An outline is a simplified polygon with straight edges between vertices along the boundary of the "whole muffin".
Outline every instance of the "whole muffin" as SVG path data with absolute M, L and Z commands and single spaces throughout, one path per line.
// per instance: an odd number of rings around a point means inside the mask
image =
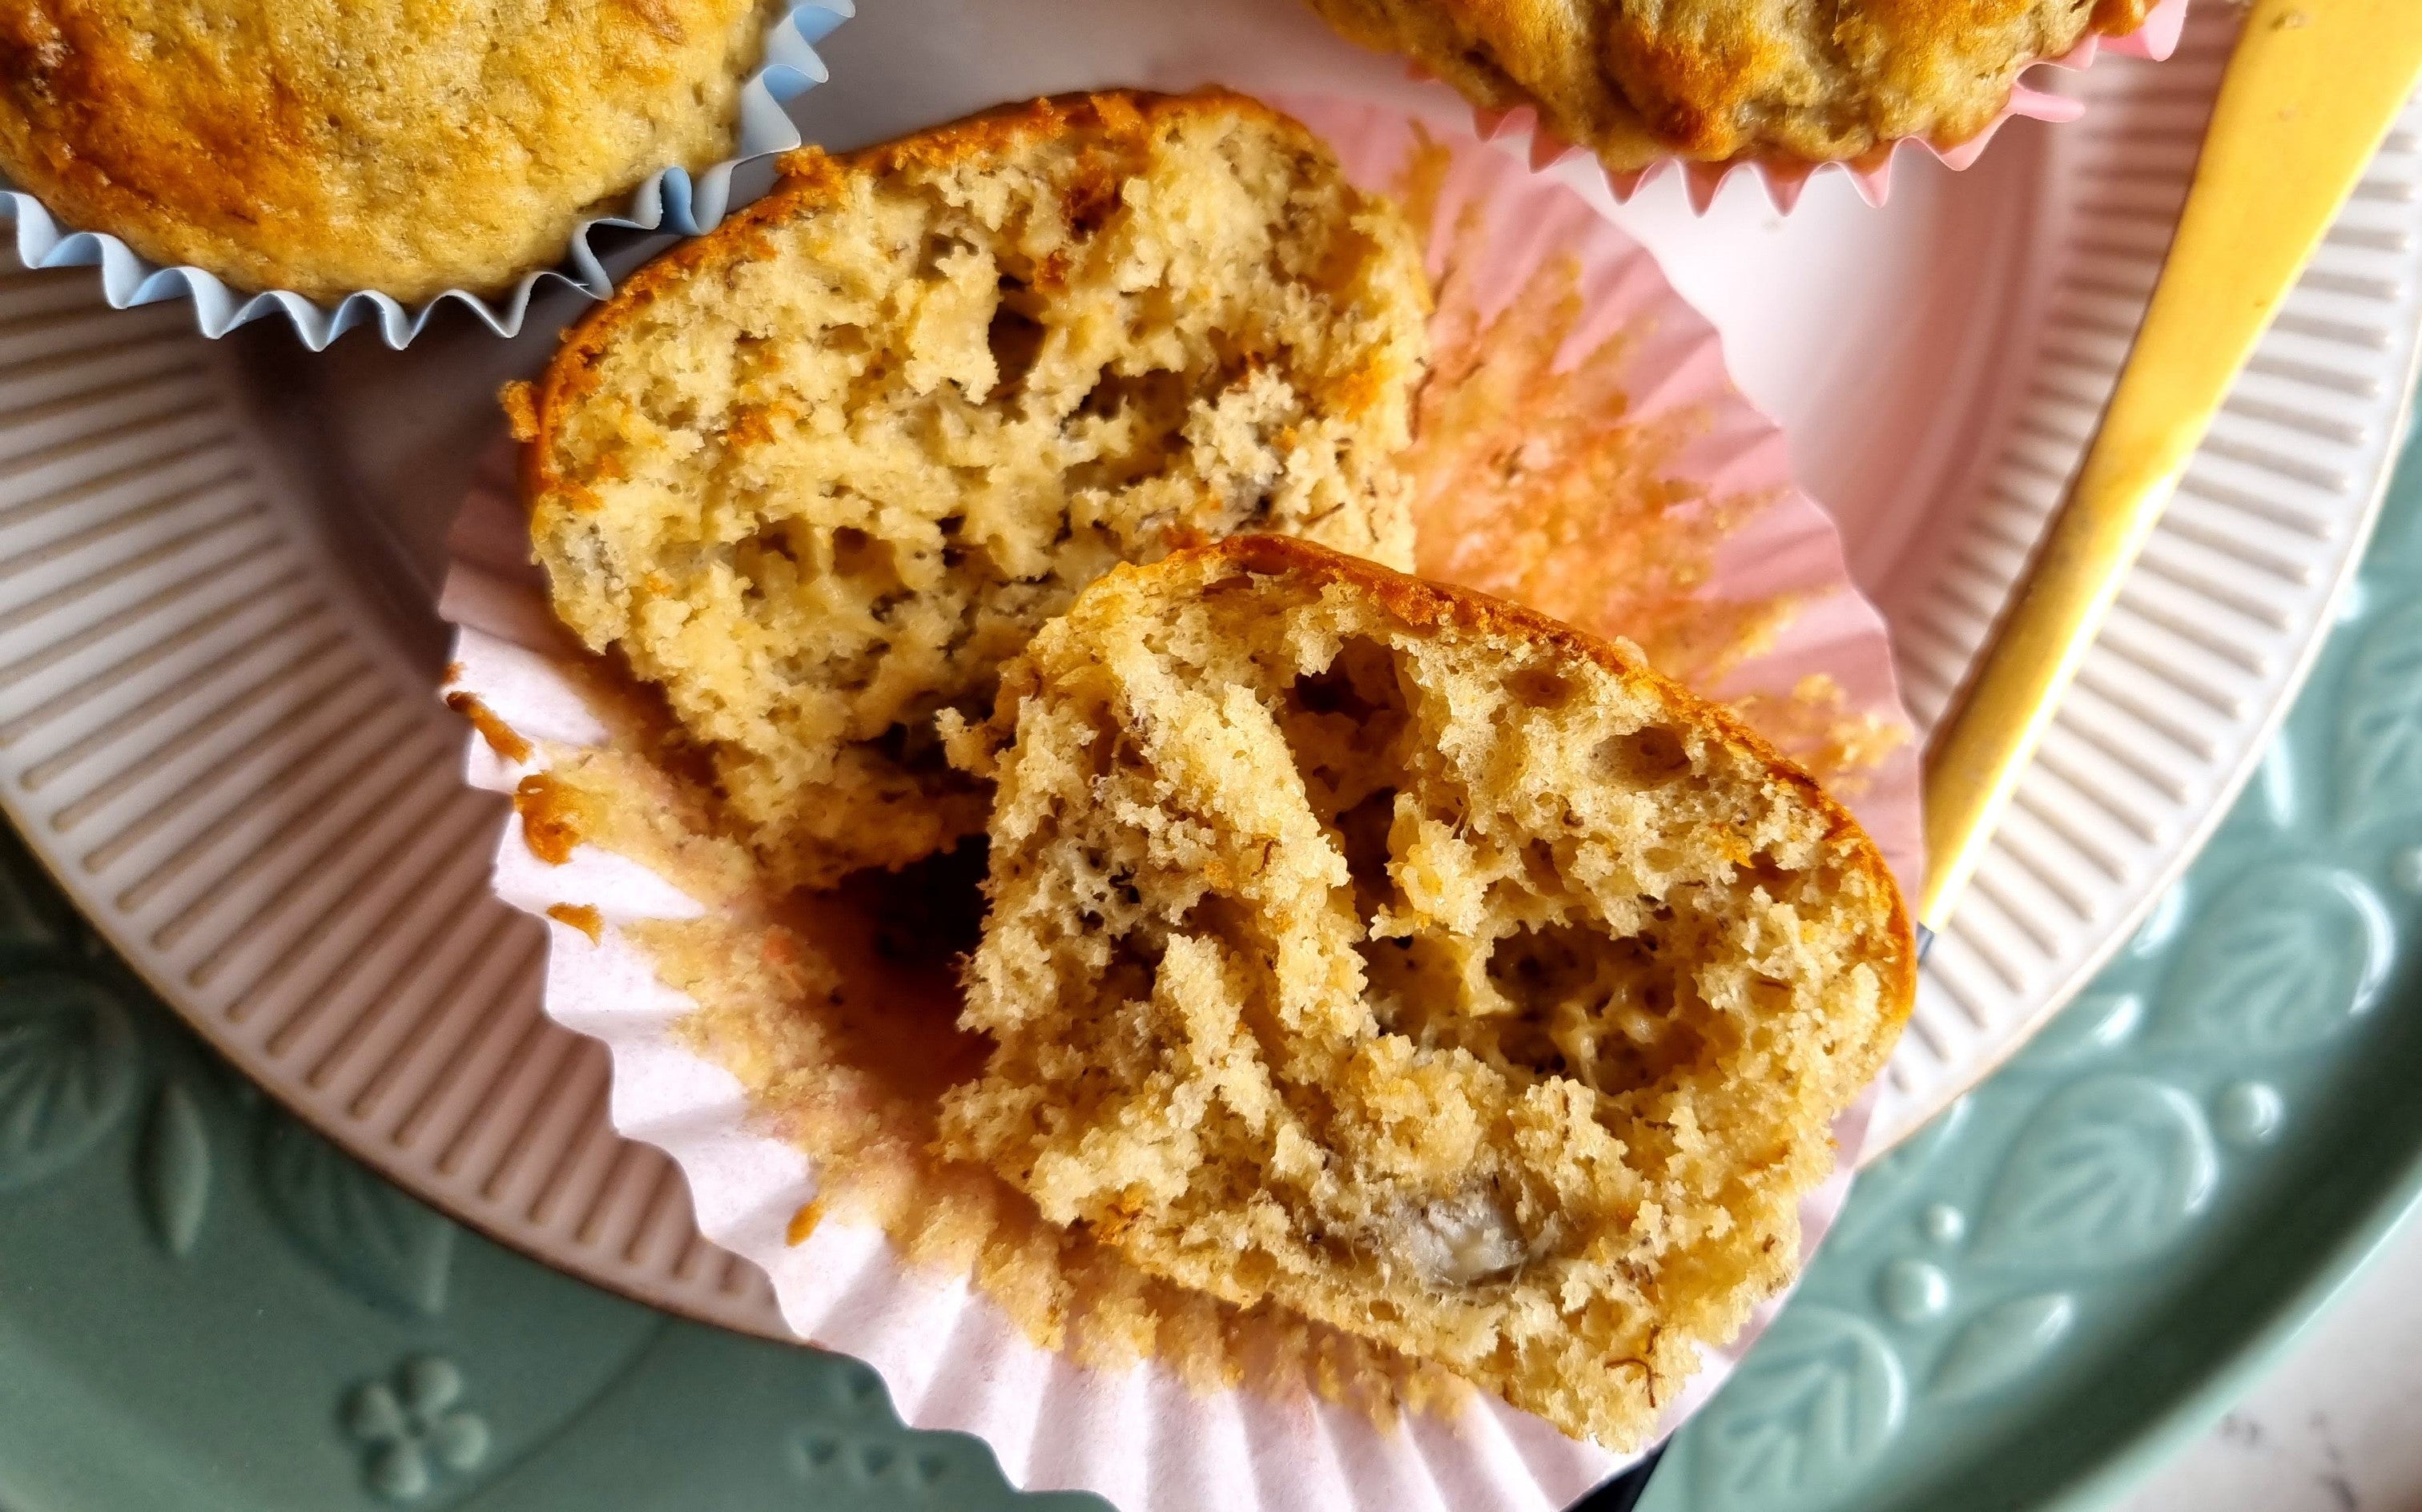
M 156 263 L 197 265 L 244 290 L 289 289 L 323 303 L 367 289 L 416 303 L 454 286 L 490 293 L 561 258 L 575 228 L 664 166 L 704 167 L 731 154 L 743 84 L 758 64 L 771 0 L 13 0 L 0 8 L 0 170 L 71 227 L 113 234 Z
M 983 832 L 989 795 L 942 760 L 936 716 L 989 708 L 999 667 L 1104 571 L 1239 530 L 1305 536 L 1359 555 L 1409 566 L 1412 524 L 1397 467 L 1427 349 L 1428 289 L 1412 228 L 1392 203 L 1356 189 L 1310 131 L 1264 104 L 1222 91 L 1175 97 L 1112 91 L 1013 106 L 841 158 L 810 149 L 784 160 L 782 181 L 745 213 L 650 264 L 574 329 L 536 387 L 515 390 L 532 540 L 559 617 L 595 651 L 617 650 L 709 754 L 730 811 L 783 885 L 823 887 L 861 867 L 904 867 Z
M 2155 0 L 1309 0 L 1314 8 L 1351 39 L 1412 57 L 1486 109 L 1534 106 L 1549 130 L 1595 152 L 1611 171 L 1633 171 L 1663 158 L 1820 163 L 1861 159 L 1909 137 L 1952 147 L 1982 132 L 2002 111 L 2022 69 L 2067 53 L 2087 35 L 2123 36 L 2141 27 Z

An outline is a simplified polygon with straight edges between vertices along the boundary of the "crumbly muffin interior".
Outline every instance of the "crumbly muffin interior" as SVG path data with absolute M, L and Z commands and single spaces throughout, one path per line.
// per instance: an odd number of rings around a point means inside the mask
M 825 886 L 857 867 L 904 865 L 983 828 L 983 787 L 946 766 L 933 732 L 938 711 L 987 709 L 1001 662 L 1108 567 L 1240 529 L 1298 533 L 1367 557 L 1409 564 L 1410 518 L 1391 458 L 1408 440 L 1410 390 L 1422 369 L 1427 290 L 1411 233 L 1392 205 L 1355 191 L 1302 127 L 1237 96 L 1111 96 L 1041 102 L 841 161 L 810 151 L 788 162 L 786 183 L 738 223 L 653 268 L 573 339 L 535 398 L 533 536 L 561 617 L 595 649 L 616 644 L 712 751 L 730 807 L 784 886 Z
M 1906 919 L 1880 859 L 1846 814 L 1747 732 L 1615 650 L 1494 602 L 1395 577 L 1293 543 L 1240 541 L 1104 577 L 1010 668 L 996 719 L 954 737 L 953 755 L 997 780 L 986 930 L 967 971 L 967 1024 L 996 1041 L 983 1076 L 946 1098 L 941 1148 L 991 1165 L 1054 1220 L 1099 1236 L 1152 1273 L 1242 1305 L 1269 1301 L 1452 1370 L 1575 1434 L 1631 1446 L 1696 1365 L 1699 1344 L 1724 1339 L 1797 1266 L 1797 1200 L 1831 1168 L 1830 1122 L 1876 1071 L 1909 1006 L 1911 956 Z
M 645 953 L 657 978 L 696 1004 L 674 1032 L 747 1089 L 755 1126 L 805 1153 L 817 1171 L 816 1201 L 793 1221 L 794 1243 L 823 1221 L 880 1227 L 908 1265 L 977 1289 L 1033 1343 L 1093 1369 L 1122 1370 L 1156 1359 L 1198 1392 L 1243 1388 L 1280 1401 L 1308 1394 L 1357 1406 L 1383 1423 L 1404 1410 L 1454 1413 L 1471 1387 L 1441 1369 L 1275 1307 L 1242 1308 L 1152 1276 L 1086 1229 L 1044 1221 L 1031 1201 L 984 1166 L 944 1158 L 935 1140 L 942 1092 L 980 1072 L 990 1045 L 956 1024 L 962 1006 L 955 963 L 974 944 L 983 910 L 983 846 L 976 843 L 891 874 L 861 874 L 847 890 L 771 895 L 748 850 L 718 830 L 714 795 L 689 768 L 658 707 L 602 668 L 583 689 L 612 735 L 604 747 L 547 750 L 545 771 L 524 782 L 514 800 L 532 851 L 558 860 L 585 843 L 631 858 L 700 904 L 698 917 L 618 921 L 617 936 Z

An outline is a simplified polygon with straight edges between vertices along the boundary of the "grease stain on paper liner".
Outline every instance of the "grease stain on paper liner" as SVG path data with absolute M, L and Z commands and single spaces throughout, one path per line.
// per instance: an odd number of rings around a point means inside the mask
M 932 1154 L 941 1092 L 980 1070 L 989 1044 L 959 1028 L 954 956 L 972 942 L 983 867 L 981 843 L 897 874 L 866 874 L 848 890 L 768 898 L 743 844 L 720 835 L 713 795 L 650 756 L 658 737 L 624 723 L 616 749 L 555 752 L 558 811 L 579 815 L 576 838 L 641 863 L 707 908 L 700 919 L 631 921 L 618 928 L 649 957 L 660 980 L 699 1005 L 675 1032 L 694 1052 L 731 1072 L 750 1092 L 761 1127 L 814 1160 L 820 1182 L 812 1224 L 839 1220 L 877 1225 L 913 1264 L 966 1279 L 999 1306 L 1032 1342 L 1096 1368 L 1121 1369 L 1155 1357 L 1203 1393 L 1248 1385 L 1272 1394 L 1306 1390 L 1363 1408 L 1384 1424 L 1399 1410 L 1452 1410 L 1472 1392 L 1458 1378 L 1277 1309 L 1239 1309 L 1150 1277 L 1088 1233 L 1045 1222 L 1027 1197 L 988 1170 Z
M 1753 692 L 1730 701 L 1735 713 L 1808 769 L 1836 798 L 1855 798 L 1869 791 L 1872 772 L 1913 739 L 1910 725 L 1872 712 L 1849 709 L 1847 693 L 1829 673 L 1816 672 L 1801 678 L 1785 697 Z
M 1789 591 L 1739 597 L 1715 592 L 1718 553 L 1750 520 L 1777 502 L 1774 491 L 1717 491 L 1691 478 L 1680 455 L 1710 424 L 1702 405 L 1638 414 L 1631 394 L 1639 346 L 1654 333 L 1634 323 L 1575 339 L 1590 324 L 1584 264 L 1577 251 L 1554 251 L 1511 288 L 1489 275 L 1497 255 L 1479 200 L 1445 212 L 1442 192 L 1455 154 L 1416 122 L 1411 148 L 1391 186 L 1414 224 L 1427 232 L 1435 284 L 1431 371 L 1418 400 L 1414 439 L 1405 457 L 1413 486 L 1418 574 L 1513 600 L 1595 633 L 1632 640 L 1658 669 L 1700 691 L 1717 689 L 1738 667 L 1768 650 L 1801 605 Z M 1905 723 L 1848 708 L 1843 689 L 1827 674 L 1809 674 L 1785 693 L 1747 693 L 1728 701 L 1739 715 L 1831 788 L 1846 792 L 1911 737 Z

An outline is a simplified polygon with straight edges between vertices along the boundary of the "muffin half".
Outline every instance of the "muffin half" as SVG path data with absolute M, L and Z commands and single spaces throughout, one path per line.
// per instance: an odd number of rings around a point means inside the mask
M 1494 599 L 1423 583 L 1298 542 L 1242 538 L 1103 577 L 1008 669 L 994 718 L 953 737 L 953 756 L 998 781 L 983 937 L 967 968 L 966 1025 L 996 1042 L 984 1074 L 946 1095 L 941 1148 L 996 1169 L 1056 1221 L 1083 1225 L 1155 1274 L 1241 1305 L 1270 1302 L 1446 1367 L 1579 1436 L 1632 1448 L 1699 1364 L 1699 1346 L 1728 1339 L 1798 1266 L 1798 1201 L 1832 1168 L 1830 1125 L 1880 1067 L 1911 1006 L 1914 952 L 1902 902 L 1876 849 L 1847 813 L 1748 730 L 1645 668 L 1636 654 Z
M 532 537 L 560 618 L 595 649 L 618 648 L 711 756 L 729 811 L 783 886 L 825 886 L 857 868 L 904 866 L 983 830 L 988 792 L 942 760 L 936 716 L 989 709 L 999 666 L 1103 571 L 1238 530 L 1296 534 L 1395 564 L 1410 560 L 1407 490 L 1395 470 L 1426 348 L 1427 286 L 1411 229 L 1391 204 L 1355 190 L 1305 128 L 1241 96 L 1107 93 L 1016 106 L 846 157 L 796 153 L 776 189 L 741 216 L 652 264 L 575 330 L 535 390 L 519 392 Z

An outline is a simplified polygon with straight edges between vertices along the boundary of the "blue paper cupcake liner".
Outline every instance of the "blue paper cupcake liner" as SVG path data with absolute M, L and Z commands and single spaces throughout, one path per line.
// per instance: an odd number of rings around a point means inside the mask
M 348 330 L 374 321 L 385 344 L 401 351 L 421 333 L 441 305 L 459 301 L 499 337 L 518 335 L 535 290 L 547 279 L 566 283 L 597 299 L 611 292 L 612 279 L 589 244 L 590 232 L 598 226 L 696 235 L 717 226 L 730 207 L 731 180 L 745 163 L 798 148 L 803 140 L 780 103 L 829 77 L 813 45 L 856 13 L 853 0 L 813 0 L 793 6 L 767 28 L 762 64 L 745 83 L 741 96 L 737 153 L 695 177 L 680 165 L 659 170 L 638 185 L 621 213 L 580 222 L 560 264 L 524 276 L 506 296 L 494 300 L 464 290 L 447 290 L 413 309 L 384 293 L 363 290 L 328 307 L 289 290 L 245 294 L 198 267 L 155 265 L 113 235 L 64 227 L 37 199 L 0 180 L 0 213 L 14 220 L 16 255 L 26 268 L 99 267 L 106 303 L 118 309 L 181 297 L 191 298 L 198 330 L 212 339 L 257 320 L 283 313 L 307 347 L 317 352 Z

